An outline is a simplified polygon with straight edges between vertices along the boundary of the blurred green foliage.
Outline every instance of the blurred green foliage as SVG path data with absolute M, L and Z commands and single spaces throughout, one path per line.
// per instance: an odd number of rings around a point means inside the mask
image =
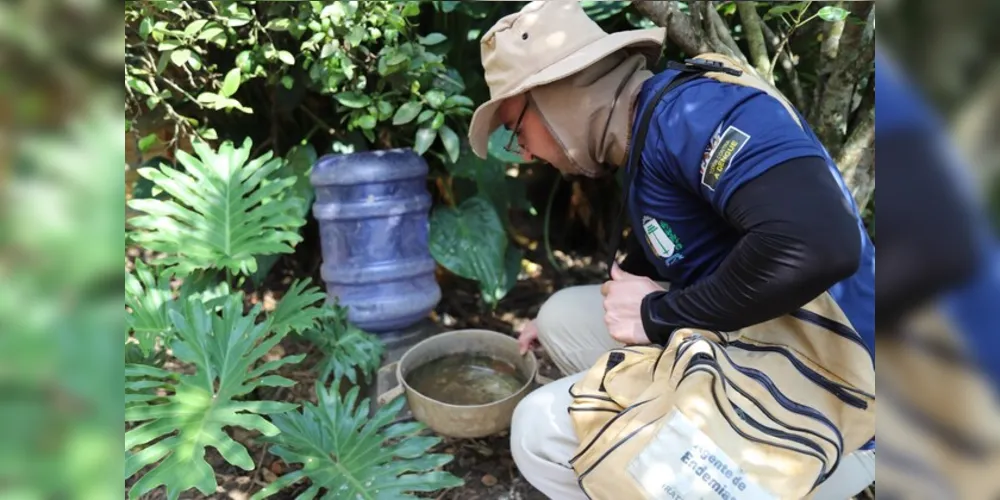
M 66 124 L 49 131 L 24 133 L 0 187 L 0 296 L 0 466 L 0 498 L 108 498 L 120 495 L 120 481 L 110 481 L 105 472 L 123 457 L 120 450 L 123 379 L 118 367 L 124 354 L 118 333 L 124 329 L 120 306 L 120 222 L 123 217 L 123 186 L 119 172 L 125 155 L 121 147 L 122 122 L 112 95 L 97 96 Z

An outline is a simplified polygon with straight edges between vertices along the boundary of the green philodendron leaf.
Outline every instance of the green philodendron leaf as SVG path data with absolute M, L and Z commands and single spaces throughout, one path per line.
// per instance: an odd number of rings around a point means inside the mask
M 443 72 L 436 75 L 433 81 L 431 88 L 438 89 L 443 91 L 450 95 L 455 94 L 461 94 L 467 89 L 463 78 L 456 68 L 449 67 Z
M 847 18 L 850 12 L 843 8 L 835 6 L 824 6 L 816 13 L 820 18 L 826 21 L 831 22 L 841 21 Z
M 173 51 L 170 56 L 171 61 L 178 67 L 182 66 L 187 63 L 190 58 L 192 54 L 191 50 L 186 48 L 181 48 Z
M 136 259 L 134 271 L 126 275 L 125 284 L 125 305 L 131 310 L 126 313 L 126 325 L 138 343 L 144 357 L 150 356 L 156 348 L 158 339 L 168 340 L 173 328 L 168 312 L 172 308 L 174 299 L 169 280 L 156 275 L 153 269 L 140 259 Z
M 385 101 L 380 100 L 377 104 L 378 114 L 378 118 L 380 121 L 386 119 L 392 115 L 394 109 L 392 103 Z
M 292 55 L 292 53 L 285 50 L 278 50 L 278 60 L 290 66 L 295 66 L 295 56 Z
M 230 97 L 239 89 L 241 81 L 241 71 L 239 67 L 235 67 L 229 71 L 224 78 L 220 91 L 221 96 Z
M 272 416 L 273 423 L 281 432 L 264 440 L 272 444 L 270 451 L 289 464 L 302 464 L 301 469 L 282 476 L 253 496 L 252 500 L 267 498 L 300 481 L 309 480 L 310 486 L 299 498 L 314 498 L 322 493 L 322 498 L 395 499 L 414 498 L 413 493 L 434 491 L 462 486 L 463 480 L 440 469 L 452 460 L 453 456 L 430 452 L 442 439 L 438 437 L 416 435 L 426 427 L 414 422 L 393 423 L 405 402 L 405 398 L 398 398 L 369 415 L 369 400 L 358 401 L 360 387 L 354 386 L 343 397 L 339 391 L 339 383 L 334 383 L 329 390 L 317 383 L 317 404 L 305 403 L 300 411 Z
M 320 304 L 327 296 L 318 287 L 312 286 L 311 279 L 307 278 L 294 281 L 268 318 L 274 332 L 282 335 L 292 332 L 300 332 L 311 329 L 316 325 L 317 320 L 327 315 L 328 311 Z
M 430 106 L 436 109 L 442 106 L 446 98 L 444 92 L 437 90 L 431 90 L 425 94 L 425 98 Z
M 311 144 L 299 144 L 291 148 L 286 156 L 286 163 L 274 174 L 278 178 L 294 178 L 295 182 L 290 189 L 286 189 L 278 198 L 282 200 L 287 200 L 291 202 L 289 213 L 293 218 L 305 220 L 315 198 L 315 191 L 310 182 L 309 175 L 313 166 L 317 160 L 317 152 Z M 281 254 L 271 254 L 258 257 L 258 270 L 253 277 L 254 284 L 260 285 L 279 258 Z
M 430 250 L 432 255 L 439 264 L 459 276 L 479 282 L 482 290 L 491 296 L 495 294 L 495 290 L 503 286 L 505 270 L 505 256 L 508 245 L 508 240 L 501 221 L 494 206 L 485 198 L 477 195 L 466 200 L 456 207 L 440 206 L 435 209 L 430 219 Z
M 496 288 L 490 289 L 481 285 L 484 301 L 488 304 L 495 307 L 500 300 L 508 294 L 517 283 L 521 268 L 521 261 L 523 257 L 523 251 L 512 246 L 507 251 L 504 260 L 504 274 L 501 281 Z
M 152 32 L 152 18 L 148 17 L 144 17 L 141 22 L 139 30 L 140 36 L 143 40 L 146 40 Z
M 401 13 L 405 17 L 410 17 L 418 15 L 420 13 L 420 9 L 419 2 L 415 1 L 410 1 L 405 3 L 405 5 Z
M 302 330 L 301 335 L 318 347 L 325 357 L 317 366 L 320 383 L 326 384 L 331 377 L 335 380 L 340 380 L 345 377 L 353 384 L 358 382 L 358 371 L 366 381 L 375 374 L 381 364 L 384 346 L 376 336 L 362 330 L 349 321 L 348 309 L 337 304 L 332 304 L 322 309 L 323 315 L 316 327 Z
M 341 104 L 349 108 L 356 109 L 361 109 L 371 104 L 371 98 L 359 92 L 350 91 L 340 93 L 335 96 L 336 100 Z
M 199 33 L 205 26 L 209 21 L 206 19 L 199 19 L 192 22 L 185 28 L 184 33 L 187 36 L 193 36 Z
M 466 96 L 462 95 L 452 95 L 447 98 L 444 103 L 444 108 L 463 107 L 474 107 L 474 103 L 471 99 Z
M 358 118 L 355 122 L 357 126 L 365 130 L 369 130 L 373 129 L 376 125 L 377 121 L 375 116 L 366 114 Z
M 784 4 L 780 4 L 770 8 L 763 17 L 763 20 L 769 20 L 774 17 L 779 17 L 784 14 L 788 14 L 800 11 L 808 5 L 808 2 L 794 2 L 796 3 Z
M 433 143 L 437 136 L 437 130 L 429 127 L 425 127 L 420 129 L 416 132 L 414 150 L 421 155 L 425 154 Z
M 176 154 L 184 170 L 167 167 L 139 169 L 139 174 L 153 181 L 155 186 L 171 196 L 171 200 L 135 199 L 129 201 L 129 207 L 144 213 L 129 220 L 136 230 L 133 239 L 146 249 L 167 255 L 160 261 L 181 277 L 200 269 L 225 269 L 234 274 L 252 275 L 257 269 L 257 256 L 293 252 L 293 246 L 302 240 L 297 229 L 306 223 L 304 218 L 291 215 L 301 203 L 292 197 L 280 197 L 282 193 L 297 182 L 294 177 L 272 178 L 286 160 L 274 157 L 272 151 L 250 160 L 252 143 L 248 138 L 239 149 L 226 140 L 216 152 L 200 141 L 193 142 L 196 158 L 181 150 Z
M 440 5 L 440 10 L 445 13 L 449 13 L 453 11 L 462 2 L 455 0 L 442 0 L 444 1 L 435 2 L 435 5 Z
M 431 127 L 435 129 L 435 130 L 439 129 L 443 126 L 445 118 L 445 114 L 438 112 L 435 116 L 431 123 Z
M 418 36 L 418 41 L 423 45 L 429 46 L 438 44 L 443 42 L 447 40 L 447 36 L 441 33 L 434 32 L 436 33 L 431 33 L 425 36 Z
M 442 125 L 438 132 L 450 160 L 453 163 L 457 162 L 460 154 L 460 138 L 451 128 L 446 125 Z
M 428 109 L 421 112 L 417 119 L 418 123 L 423 123 L 429 120 L 435 116 L 436 112 L 433 110 Z
M 224 28 L 213 22 L 212 22 L 199 34 L 198 39 L 201 40 L 205 40 L 214 43 L 220 47 L 225 47 L 228 38 Z
M 243 401 L 236 399 L 263 385 L 288 386 L 287 379 L 267 374 L 286 364 L 300 361 L 303 356 L 291 356 L 254 366 L 284 337 L 269 331 L 267 323 L 255 324 L 254 319 L 261 308 L 256 307 L 247 315 L 243 314 L 242 295 L 230 295 L 220 314 L 208 311 L 200 301 L 187 301 L 181 309 L 170 311 L 171 320 L 177 333 L 170 346 L 176 358 L 195 367 L 195 373 L 181 375 L 126 365 L 126 394 L 125 421 L 139 424 L 125 434 L 125 480 L 149 466 L 153 467 L 141 475 L 128 492 L 129 499 L 138 498 L 161 485 L 165 486 L 167 499 L 177 499 L 181 493 L 194 488 L 204 495 L 213 495 L 217 487 L 215 472 L 205 458 L 207 446 L 215 448 L 226 462 L 246 470 L 254 469 L 254 462 L 244 445 L 228 436 L 225 427 L 239 427 L 271 437 L 280 431 L 261 415 L 282 413 L 294 409 L 297 405 L 272 401 Z M 155 387 L 157 382 L 169 394 L 152 400 L 141 392 Z M 128 398 L 131 389 L 139 397 Z
M 418 101 L 411 101 L 405 103 L 398 108 L 393 118 L 393 125 L 402 125 L 411 122 L 419 114 L 422 109 L 422 103 Z

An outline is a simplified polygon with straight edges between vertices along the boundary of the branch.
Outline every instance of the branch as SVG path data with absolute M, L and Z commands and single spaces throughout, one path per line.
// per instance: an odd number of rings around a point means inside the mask
M 845 26 L 846 20 L 841 20 L 834 22 L 828 22 L 823 25 L 823 40 L 821 44 L 821 53 L 824 62 L 829 61 L 834 61 L 837 57 L 841 38 Z M 843 2 L 837 2 L 838 8 L 843 6 Z
M 875 191 L 875 144 L 873 135 L 870 144 L 866 147 L 852 178 L 847 181 L 851 192 L 860 210 L 864 210 L 868 205 Z
M 874 7 L 868 4 L 867 24 L 862 28 L 852 24 L 846 27 L 832 72 L 821 91 L 820 98 L 815 108 L 811 110 L 813 114 L 812 120 L 817 136 L 833 156 L 837 156 L 843 140 L 847 132 L 847 123 L 858 82 L 862 77 L 871 73 L 874 68 Z
M 874 140 L 875 130 L 875 85 L 872 77 L 862 99 L 855 121 L 852 125 L 851 132 L 836 158 L 838 167 L 846 178 L 850 178 L 854 173 L 868 144 Z
M 756 1 L 747 1 L 745 2 L 737 2 L 737 8 L 743 24 L 746 35 L 752 62 L 756 67 L 759 73 L 764 76 L 767 81 L 773 85 L 774 82 L 762 28 L 763 23 L 756 10 Z
M 711 50 L 718 52 L 723 44 L 710 16 L 710 12 L 712 10 L 711 2 L 707 1 L 699 1 L 689 5 L 691 10 L 698 12 L 698 17 L 702 23 L 698 26 L 705 32 Z
M 721 52 L 740 60 L 748 65 L 749 63 L 733 38 L 729 27 L 719 14 L 713 2 L 706 0 L 706 14 L 713 30 L 715 31 L 716 36 L 721 43 L 715 50 Z
M 779 62 L 787 75 L 789 86 L 791 87 L 793 104 L 805 115 L 807 111 L 804 107 L 806 104 L 805 97 L 798 73 L 795 67 L 795 55 L 788 49 L 777 54 Z M 760 23 L 769 47 L 773 50 L 779 45 L 779 38 L 766 23 Z M 773 67 L 771 67 L 772 72 L 769 76 L 773 82 Z
M 807 11 L 812 2 L 810 2 L 805 7 L 800 10 L 794 24 L 792 24 L 777 45 L 773 59 L 769 62 L 772 69 L 776 64 L 779 55 L 781 54 L 792 35 L 803 23 L 802 18 Z
M 875 92 L 874 77 L 872 77 L 859 106 L 858 113 L 846 142 L 837 157 L 837 164 L 850 190 L 860 208 L 865 207 L 869 198 L 874 190 L 875 179 L 873 170 L 874 164 L 875 130 Z
M 667 28 L 668 38 L 679 46 L 684 53 L 691 56 L 711 51 L 701 27 L 693 24 L 691 18 L 679 10 L 679 7 L 675 1 L 657 1 L 645 0 L 634 2 L 637 11 L 644 15 L 657 25 Z

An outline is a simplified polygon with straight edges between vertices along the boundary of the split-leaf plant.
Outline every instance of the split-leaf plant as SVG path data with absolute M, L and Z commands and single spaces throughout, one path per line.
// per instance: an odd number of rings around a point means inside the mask
M 275 415 L 273 421 L 281 432 L 265 439 L 272 445 L 271 452 L 290 464 L 301 465 L 301 469 L 286 474 L 257 494 L 254 500 L 268 497 L 306 478 L 312 484 L 297 498 L 313 499 L 323 491 L 322 499 L 352 498 L 371 499 L 415 499 L 411 492 L 425 492 L 461 486 L 462 479 L 439 469 L 453 459 L 452 455 L 430 452 L 441 441 L 440 437 L 419 435 L 426 427 L 419 422 L 394 422 L 405 400 L 401 397 L 378 409 L 374 416 L 369 416 L 369 400 L 358 401 L 359 389 L 356 385 L 343 396 L 335 389 L 329 389 L 316 384 L 317 404 L 305 403 L 300 411 Z
M 154 197 L 132 200 L 131 206 L 142 214 L 133 219 L 129 239 L 142 249 L 158 256 L 147 263 L 138 258 L 125 284 L 127 342 L 135 345 L 126 357 L 125 420 L 129 427 L 125 436 L 125 479 L 129 498 L 136 498 L 162 485 L 172 500 L 193 488 L 209 496 L 219 487 L 206 448 L 213 447 L 225 462 L 248 471 L 256 467 L 245 444 L 232 438 L 225 428 L 241 428 L 266 438 L 277 438 L 290 427 L 277 426 L 281 414 L 297 408 L 297 402 L 270 400 L 260 388 L 293 386 L 296 382 L 277 373 L 284 365 L 301 362 L 303 355 L 276 357 L 274 348 L 288 335 L 312 331 L 320 323 L 343 317 L 343 310 L 324 302 L 326 296 L 306 278 L 294 281 L 272 311 L 264 312 L 260 303 L 248 309 L 241 289 L 263 256 L 291 252 L 298 237 L 293 231 L 304 223 L 303 201 L 295 188 L 295 175 L 289 175 L 285 159 L 273 157 L 270 151 L 250 160 L 252 144 L 248 139 L 239 148 L 227 141 L 216 150 L 201 142 L 194 145 L 197 156 L 179 155 L 183 170 L 166 167 L 141 171 L 153 184 Z M 435 461 L 412 461 L 405 451 L 428 440 L 416 437 L 399 453 L 373 470 L 366 461 L 338 470 L 351 477 L 373 477 L 380 485 L 396 484 L 395 492 L 434 490 L 455 483 L 457 479 L 436 469 L 449 457 L 440 457 Z M 365 406 L 355 408 L 356 399 L 334 399 L 317 409 L 340 436 L 336 444 L 321 449 L 329 459 L 343 465 L 344 446 L 372 439 L 383 441 L 399 437 L 398 428 L 370 429 L 351 416 L 368 410 Z M 378 365 L 380 351 L 339 348 L 333 374 L 348 376 L 353 363 L 368 372 Z M 355 328 L 341 340 L 372 343 L 375 339 Z M 312 442 L 321 443 L 322 431 L 316 430 Z M 326 485 L 327 478 L 310 477 Z

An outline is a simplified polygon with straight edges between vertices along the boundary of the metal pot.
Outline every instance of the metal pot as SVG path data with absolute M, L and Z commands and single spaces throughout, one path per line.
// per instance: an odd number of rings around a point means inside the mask
M 493 331 L 474 329 L 466 329 L 437 334 L 415 345 L 403 354 L 399 361 L 385 366 L 380 371 L 395 371 L 396 386 L 379 396 L 378 403 L 383 405 L 404 394 L 413 416 L 439 434 L 459 438 L 476 438 L 491 435 L 509 428 L 515 407 L 530 391 L 536 378 L 538 367 L 537 359 L 531 351 L 521 356 L 517 341 L 512 337 Z M 424 364 L 451 354 L 486 355 L 513 365 L 521 376 L 528 381 L 517 391 L 504 399 L 481 405 L 457 405 L 441 402 L 418 392 L 407 384 L 407 375 Z

